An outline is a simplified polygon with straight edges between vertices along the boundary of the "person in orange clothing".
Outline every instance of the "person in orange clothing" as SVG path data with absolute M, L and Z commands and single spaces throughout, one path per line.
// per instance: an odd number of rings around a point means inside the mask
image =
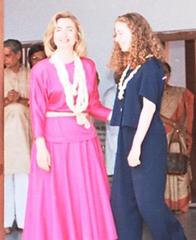
M 167 133 L 167 139 L 169 143 L 171 134 L 174 130 L 172 123 L 180 124 L 180 128 L 185 130 L 183 137 L 186 155 L 190 155 L 192 147 L 192 132 L 193 116 L 194 96 L 189 90 L 183 87 L 171 86 L 169 83 L 171 72 L 171 66 L 166 62 L 163 64 L 165 76 L 165 84 L 161 108 L 161 114 L 163 118 L 164 125 Z M 189 163 L 187 173 L 183 175 L 167 175 L 166 187 L 165 192 L 165 200 L 170 209 L 180 212 L 184 212 L 188 211 L 189 205 L 191 198 L 191 189 L 190 185 L 192 176 L 191 175 L 191 169 Z

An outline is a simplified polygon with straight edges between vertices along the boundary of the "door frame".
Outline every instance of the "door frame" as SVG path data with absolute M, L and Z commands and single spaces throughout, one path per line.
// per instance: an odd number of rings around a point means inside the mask
M 4 175 L 3 177 L 4 161 L 4 153 L 3 148 L 4 150 L 3 141 L 3 122 L 4 124 L 3 98 L 4 94 L 3 93 L 3 78 L 4 80 L 3 73 L 4 66 L 3 61 L 3 42 L 4 34 L 3 36 L 4 30 L 4 23 L 3 19 L 4 15 L 4 1 L 2 0 L 0 0 L 0 239 L 4 240 L 4 230 L 3 226 L 4 220 Z

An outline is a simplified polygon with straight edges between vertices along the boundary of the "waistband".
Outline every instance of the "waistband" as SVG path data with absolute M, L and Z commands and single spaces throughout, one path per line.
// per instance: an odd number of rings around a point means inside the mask
M 47 111 L 46 113 L 46 117 L 72 117 L 76 117 L 76 121 L 78 125 L 84 125 L 85 128 L 90 128 L 90 122 L 88 118 L 88 114 L 83 112 L 76 113 L 74 112 L 63 112 L 51 111 Z

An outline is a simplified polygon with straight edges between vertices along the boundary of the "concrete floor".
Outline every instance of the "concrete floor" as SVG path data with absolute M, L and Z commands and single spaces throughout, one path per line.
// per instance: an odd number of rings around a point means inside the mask
M 190 208 L 190 209 L 187 213 L 181 214 L 177 214 L 176 216 L 179 220 L 183 226 L 187 239 L 188 240 L 196 240 L 196 208 Z M 148 230 L 147 227 L 144 227 L 144 235 L 142 240 L 152 240 L 152 239 Z
M 179 220 L 182 224 L 185 230 L 186 236 L 187 236 L 187 240 L 196 240 L 196 208 L 192 208 L 194 209 L 190 209 L 188 213 L 182 214 L 180 214 L 176 215 Z M 13 231 L 12 234 L 6 236 L 5 239 L 6 240 L 21 240 L 21 233 L 16 231 Z M 141 240 L 152 240 L 152 239 L 148 230 L 145 226 L 144 228 L 144 232 L 143 239 Z M 45 238 L 44 240 L 46 240 Z

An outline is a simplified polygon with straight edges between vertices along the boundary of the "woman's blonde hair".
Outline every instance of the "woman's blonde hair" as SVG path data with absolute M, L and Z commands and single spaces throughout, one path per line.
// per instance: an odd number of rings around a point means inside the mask
M 72 20 L 76 27 L 77 32 L 77 36 L 78 38 L 76 43 L 74 47 L 74 51 L 81 57 L 82 56 L 86 56 L 86 45 L 83 31 L 79 22 L 77 18 L 71 13 L 67 11 L 63 11 L 65 12 L 59 12 L 54 15 L 49 23 L 47 30 L 44 35 L 44 39 L 43 39 L 45 51 L 47 56 L 49 57 L 53 54 L 56 49 L 56 46 L 54 42 L 54 33 L 58 19 L 64 18 L 68 18 Z
M 136 67 L 136 66 L 145 63 L 147 55 L 152 55 L 158 59 L 162 61 L 164 60 L 163 47 L 160 41 L 156 35 L 152 30 L 150 26 L 146 20 L 143 16 L 137 13 L 127 13 L 127 14 L 120 16 L 116 19 L 116 22 L 122 22 L 126 24 L 129 28 L 132 34 L 132 39 L 130 49 L 128 52 L 122 52 L 118 43 L 114 42 L 114 46 L 111 58 L 110 59 L 109 67 L 115 72 L 118 77 L 129 63 L 132 69 Z

